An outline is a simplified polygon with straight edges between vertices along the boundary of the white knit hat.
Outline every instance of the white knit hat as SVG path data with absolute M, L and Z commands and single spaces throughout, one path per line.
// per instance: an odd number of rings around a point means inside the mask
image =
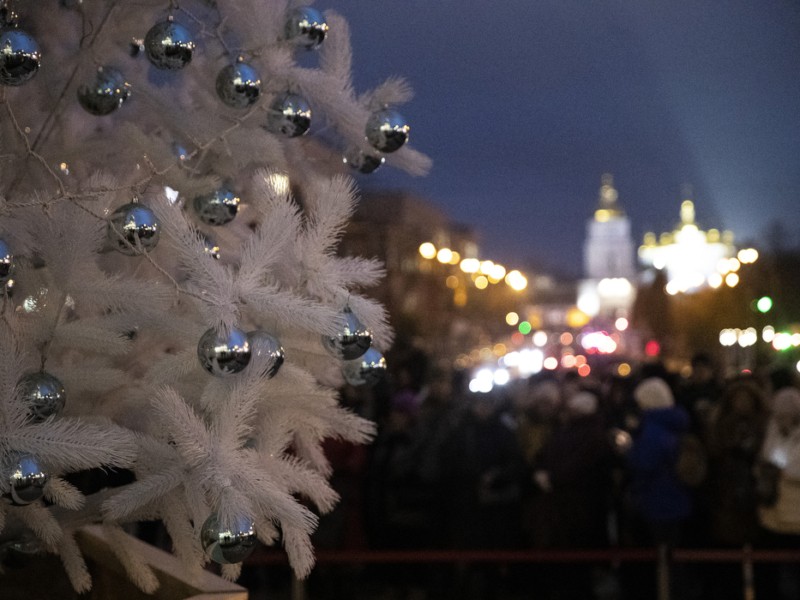
M 633 394 L 637 403 L 642 410 L 650 410 L 673 407 L 675 403 L 673 394 L 669 386 L 663 379 L 656 377 L 651 377 L 641 382 L 635 389 Z
M 773 414 L 797 415 L 800 414 L 800 390 L 792 387 L 785 387 L 776 392 L 772 399 L 772 410 Z

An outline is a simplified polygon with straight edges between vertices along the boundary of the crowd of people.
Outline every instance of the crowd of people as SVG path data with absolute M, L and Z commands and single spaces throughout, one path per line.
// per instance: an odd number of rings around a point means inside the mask
M 375 389 L 367 407 L 353 390 L 345 390 L 343 401 L 378 421 L 380 431 L 371 447 L 354 447 L 332 440 L 327 451 L 334 468 L 334 485 L 343 498 L 338 510 L 322 519 L 316 542 L 319 548 L 358 549 L 592 549 L 613 547 L 800 548 L 800 387 L 792 370 L 778 369 L 721 381 L 709 356 L 697 354 L 692 361 L 690 377 L 679 377 L 658 363 L 644 364 L 625 378 L 612 371 L 600 378 L 582 378 L 574 371 L 552 372 L 512 382 L 487 394 L 469 394 L 448 373 L 431 373 L 424 358 L 417 357 L 402 365 L 385 389 Z M 549 565 L 544 573 L 534 565 L 524 568 L 525 578 L 509 575 L 511 585 L 539 585 L 542 598 L 653 598 L 653 577 L 642 570 Z M 690 564 L 673 568 L 675 598 L 742 598 L 741 565 L 732 564 L 694 570 Z M 757 564 L 755 589 L 759 598 L 800 598 L 797 565 Z M 502 582 L 502 570 L 487 568 L 469 572 L 459 597 L 488 597 Z M 410 581 L 421 581 L 418 573 L 409 576 Z

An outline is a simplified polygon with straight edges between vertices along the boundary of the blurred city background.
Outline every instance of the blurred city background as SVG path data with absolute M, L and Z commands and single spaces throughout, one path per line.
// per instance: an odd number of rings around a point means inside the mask
M 511 2 L 499 4 L 349 1 L 337 7 L 351 23 L 358 79 L 369 80 L 388 70 L 408 77 L 418 95 L 403 111 L 412 124 L 412 142 L 435 159 L 430 176 L 414 179 L 385 170 L 359 179 L 363 197 L 342 244 L 342 253 L 380 258 L 387 270 L 383 284 L 371 293 L 387 306 L 396 335 L 386 379 L 372 388 L 343 388 L 342 402 L 378 423 L 377 439 L 368 448 L 329 442 L 340 507 L 323 518 L 315 540 L 319 563 L 308 582 L 293 581 L 279 553 L 266 548 L 251 559 L 243 580 L 258 598 L 466 598 L 626 598 L 800 598 L 800 247 L 794 215 L 799 194 L 800 9 L 794 2 L 643 3 Z

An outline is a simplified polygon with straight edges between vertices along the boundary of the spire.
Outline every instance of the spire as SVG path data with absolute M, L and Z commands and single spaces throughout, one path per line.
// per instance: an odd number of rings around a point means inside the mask
M 687 199 L 682 202 L 680 210 L 681 224 L 684 225 L 691 225 L 695 224 L 695 212 L 694 203 L 690 200 Z
M 683 183 L 681 191 L 684 199 L 681 205 L 680 212 L 681 226 L 688 225 L 696 225 L 695 221 L 696 217 L 694 204 L 692 199 L 693 197 L 693 190 L 692 185 L 688 183 Z
M 613 176 L 608 173 L 602 174 L 598 203 L 598 207 L 595 213 L 595 220 L 603 222 L 608 220 L 612 217 L 624 215 L 624 212 L 617 202 L 618 194 L 613 184 Z

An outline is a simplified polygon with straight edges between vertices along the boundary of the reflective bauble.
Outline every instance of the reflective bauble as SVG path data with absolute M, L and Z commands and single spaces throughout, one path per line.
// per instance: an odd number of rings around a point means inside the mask
M 41 54 L 37 42 L 27 33 L 18 29 L 5 29 L 0 34 L 0 85 L 19 86 L 31 79 L 37 72 L 41 64 Z
M 367 174 L 371 173 L 378 169 L 385 161 L 385 157 L 365 153 L 357 148 L 352 148 L 346 152 L 343 158 L 343 162 L 360 173 Z
M 402 147 L 408 141 L 410 127 L 402 115 L 391 109 L 383 109 L 372 114 L 368 119 L 365 130 L 367 140 L 376 149 L 385 153 L 391 153 Z
M 192 58 L 192 54 L 195 47 L 195 43 L 189 30 L 182 25 L 172 20 L 168 20 L 156 24 L 147 32 L 144 42 L 145 52 L 150 62 L 157 68 L 167 70 L 178 70 L 188 65 Z
M 9 282 L 15 265 L 14 256 L 5 240 L 0 239 L 0 284 L 5 284 Z
M 317 10 L 308 6 L 304 6 L 293 9 L 289 14 L 285 26 L 285 37 L 294 42 L 297 46 L 308 49 L 312 49 L 318 47 L 324 40 L 329 28 L 322 14 Z
M 373 337 L 371 331 L 367 329 L 349 308 L 345 308 L 341 314 L 338 324 L 339 330 L 334 336 L 322 335 L 322 344 L 333 356 L 347 360 L 353 360 L 363 355 L 370 347 Z
M 235 217 L 238 211 L 240 200 L 239 196 L 226 187 L 222 187 L 217 190 L 208 194 L 195 197 L 193 203 L 194 209 L 201 221 L 209 225 L 217 226 L 224 225 L 232 221 Z
M 277 338 L 264 331 L 257 330 L 248 333 L 248 339 L 250 343 L 254 363 L 259 365 L 262 369 L 262 376 L 269 378 L 273 378 L 284 362 L 285 358 L 285 353 L 284 349 Z
M 44 421 L 47 417 L 58 414 L 63 410 L 66 400 L 66 391 L 61 381 L 54 376 L 43 371 L 26 374 L 17 382 L 17 388 L 20 399 L 27 406 L 31 420 L 36 423 Z
M 260 96 L 261 80 L 257 71 L 251 66 L 242 62 L 224 67 L 219 73 L 216 80 L 216 90 L 219 97 L 225 104 L 234 108 L 245 108 L 255 103 Z
M 219 260 L 221 255 L 219 245 L 212 239 L 204 234 L 201 234 L 201 238 L 204 246 L 204 251 L 206 255 L 207 255 L 215 260 Z
M 201 337 L 198 343 L 197 352 L 200 363 L 208 372 L 216 376 L 228 376 L 242 371 L 249 363 L 251 359 L 251 349 L 247 334 L 238 328 L 231 328 L 227 334 L 211 327 Z
M 237 517 L 232 529 L 222 529 L 216 513 L 212 513 L 203 524 L 201 531 L 201 542 L 204 550 L 211 560 L 220 564 L 231 564 L 241 562 L 252 553 L 257 543 L 254 521 L 247 517 Z
M 381 353 L 371 347 L 363 356 L 355 360 L 349 361 L 345 361 L 342 365 L 342 374 L 349 385 L 358 386 L 366 385 L 371 386 L 376 384 L 384 377 L 387 367 L 385 359 Z
M 137 254 L 141 250 L 149 250 L 155 247 L 158 242 L 160 234 L 160 224 L 154 213 L 148 207 L 138 203 L 133 202 L 122 206 L 113 213 L 109 221 L 108 238 L 114 248 L 124 254 L 131 256 Z
M 311 122 L 311 109 L 305 98 L 296 94 L 286 93 L 275 98 L 270 107 L 266 127 L 270 132 L 291 138 L 301 136 L 309 130 Z
M 12 463 L 6 475 L 6 480 L 9 485 L 9 490 L 3 497 L 16 505 L 27 505 L 42 497 L 44 488 L 49 476 L 43 469 L 38 458 L 30 454 L 20 454 Z
M 77 95 L 81 106 L 91 114 L 99 116 L 107 115 L 119 108 L 130 95 L 130 87 L 121 72 L 112 67 L 101 67 L 96 71 L 93 82 L 82 85 L 78 88 Z

